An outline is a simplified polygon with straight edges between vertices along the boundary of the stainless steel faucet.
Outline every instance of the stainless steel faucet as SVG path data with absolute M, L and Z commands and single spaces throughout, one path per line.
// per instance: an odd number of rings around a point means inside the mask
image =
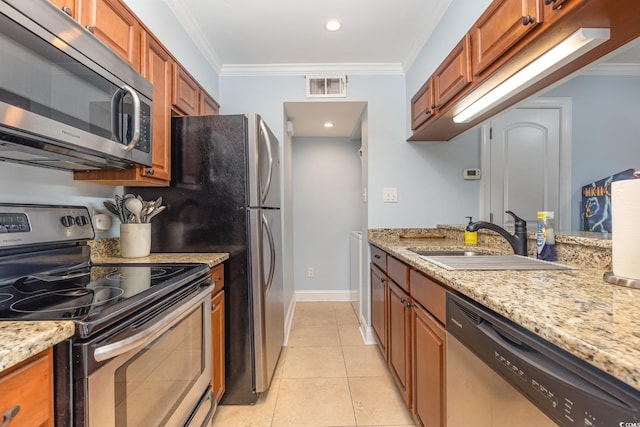
M 518 255 L 527 256 L 527 224 L 525 220 L 519 217 L 511 211 L 504 211 L 514 218 L 515 231 L 513 235 L 508 232 L 503 228 L 493 223 L 482 221 L 477 221 L 469 224 L 466 228 L 467 231 L 474 232 L 480 229 L 488 229 L 494 231 L 504 237 L 509 243 L 513 249 L 515 254 Z

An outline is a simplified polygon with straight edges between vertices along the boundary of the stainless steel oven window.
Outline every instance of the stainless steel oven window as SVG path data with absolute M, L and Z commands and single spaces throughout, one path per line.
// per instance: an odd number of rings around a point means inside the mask
M 87 383 L 87 415 L 90 426 L 183 426 L 207 389 L 211 379 L 211 300 L 209 291 L 197 297 L 197 301 L 177 309 L 179 316 L 169 324 L 153 331 L 153 339 L 114 358 L 89 377 Z M 156 322 L 163 322 L 176 313 L 160 315 Z

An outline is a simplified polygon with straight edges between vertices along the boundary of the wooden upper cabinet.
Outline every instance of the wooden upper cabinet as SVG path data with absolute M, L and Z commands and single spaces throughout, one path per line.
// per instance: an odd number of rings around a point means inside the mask
M 473 47 L 473 69 L 475 76 L 480 74 L 504 54 L 521 39 L 540 24 L 543 18 L 541 6 L 542 0 L 495 0 L 474 25 L 471 31 Z
M 456 46 L 435 72 L 432 78 L 433 82 L 434 102 L 436 110 L 440 108 L 453 98 L 472 81 L 471 62 L 471 39 L 468 33 Z
M 199 115 L 218 115 L 220 106 L 214 99 L 205 92 L 201 90 L 200 94 L 199 111 Z
M 80 9 L 80 0 L 51 0 L 51 2 L 58 6 L 62 10 L 69 16 L 75 20 L 78 21 L 78 16 Z
M 411 125 L 412 130 L 415 130 L 433 116 L 435 109 L 433 87 L 433 79 L 429 78 L 426 82 L 411 100 Z
M 142 73 L 153 85 L 153 122 L 152 139 L 153 143 L 152 158 L 152 168 L 143 167 L 141 173 L 145 176 L 168 182 L 170 180 L 171 152 L 171 86 L 172 60 L 169 54 L 155 38 L 144 32 L 142 39 L 143 52 L 142 67 Z
M 80 22 L 86 28 L 107 45 L 116 53 L 137 70 L 140 70 L 140 24 L 136 17 L 118 0 L 83 0 L 82 4 Z
M 199 86 L 195 80 L 178 64 L 174 62 L 173 67 L 172 103 L 173 108 L 182 115 L 198 115 L 199 113 L 200 93 L 201 91 Z

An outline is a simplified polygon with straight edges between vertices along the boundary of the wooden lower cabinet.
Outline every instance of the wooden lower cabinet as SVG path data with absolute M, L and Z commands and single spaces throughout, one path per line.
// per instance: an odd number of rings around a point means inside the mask
M 53 375 L 52 350 L 50 348 L 9 369 L 0 374 L 0 417 L 7 416 L 13 408 L 15 415 L 11 421 L 0 418 L 4 425 L 15 427 L 41 427 L 54 425 L 53 392 Z
M 444 326 L 425 310 L 418 305 L 413 305 L 412 310 L 412 348 L 413 370 L 413 413 L 418 424 L 427 427 L 446 426 L 446 392 L 445 371 L 446 349 L 446 332 Z
M 224 286 L 224 264 L 219 264 L 211 269 L 211 277 L 214 284 L 214 289 L 212 293 L 212 366 L 213 368 L 211 386 L 217 402 L 219 403 L 225 391 L 225 319 Z
M 388 305 L 389 309 L 388 322 L 388 362 L 397 384 L 407 406 L 411 408 L 412 402 L 412 377 L 411 354 L 411 311 L 412 303 L 410 298 L 406 292 L 393 282 L 389 282 Z
M 386 274 L 373 264 L 371 264 L 371 315 L 371 319 L 372 327 L 376 336 L 380 349 L 386 360 L 387 356 L 387 279 Z

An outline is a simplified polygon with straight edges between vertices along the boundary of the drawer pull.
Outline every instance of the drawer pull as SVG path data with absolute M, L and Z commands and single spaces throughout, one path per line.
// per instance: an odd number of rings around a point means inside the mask
M 524 16 L 522 20 L 522 25 L 525 26 L 526 26 L 535 22 L 535 20 L 532 16 L 526 15 L 528 16 Z
M 85 29 L 92 34 L 94 34 L 94 28 L 92 26 L 88 25 L 84 27 L 86 28 Z
M 66 14 L 71 17 L 72 15 L 72 11 L 70 7 L 65 5 L 65 6 L 62 7 L 62 11 Z
M 374 258 L 379 259 L 381 258 L 380 255 L 376 254 L 375 253 Z
M 3 414 L 2 420 L 2 424 L 0 424 L 0 427 L 5 427 L 9 425 L 12 420 L 16 417 L 20 410 L 20 407 L 21 406 L 17 405 L 12 407 Z
M 146 170 L 146 174 L 150 176 L 152 176 L 156 173 L 155 172 L 153 168 L 150 168 Z

